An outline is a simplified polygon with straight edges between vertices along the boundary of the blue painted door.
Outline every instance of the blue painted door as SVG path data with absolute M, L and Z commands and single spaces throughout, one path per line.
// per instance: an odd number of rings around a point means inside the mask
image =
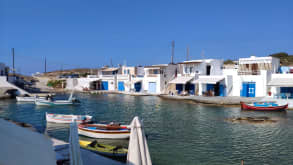
M 244 82 L 242 83 L 242 87 L 241 96 L 244 97 L 255 97 L 255 82 Z
M 255 83 L 249 83 L 248 88 L 248 97 L 255 97 Z
M 156 82 L 149 82 L 148 88 L 148 92 L 151 93 L 156 93 Z
M 207 84 L 207 91 L 211 91 L 209 90 L 214 91 L 214 84 Z
M 224 85 L 219 85 L 219 96 L 225 96 L 225 94 Z
M 140 82 L 136 83 L 135 82 L 134 87 L 136 92 L 140 92 L 141 90 L 142 83 Z
M 248 97 L 247 93 L 248 95 L 248 93 L 247 89 L 248 91 L 248 83 L 242 83 L 241 97 Z
M 108 82 L 106 81 L 102 81 L 102 90 L 108 90 Z
M 190 84 L 189 89 L 189 93 L 193 95 L 195 94 L 195 85 L 194 84 Z
M 123 81 L 119 81 L 118 84 L 118 91 L 125 91 L 124 82 Z
M 176 84 L 176 89 L 178 92 L 179 95 L 182 91 L 183 89 L 183 84 Z

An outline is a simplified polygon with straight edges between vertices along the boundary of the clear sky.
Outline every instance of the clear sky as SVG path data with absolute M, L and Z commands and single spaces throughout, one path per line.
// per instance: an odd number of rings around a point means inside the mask
M 212 0 L 130 0 L 19 0 L 0 0 L 0 62 L 4 62 L 11 67 L 11 48 L 15 47 L 16 67 L 19 72 L 27 74 L 44 71 L 44 58 L 47 57 L 48 71 L 62 68 L 87 67 L 99 67 L 105 64 L 109 65 L 111 57 L 114 65 L 123 64 L 125 60 L 128 65 L 146 65 L 170 62 L 171 46 L 171 41 L 175 39 L 175 63 L 186 59 L 186 45 L 190 46 L 190 58 L 195 59 L 200 59 L 203 51 L 205 58 L 235 59 L 252 55 L 263 56 L 278 52 L 286 52 L 293 55 L 293 0 L 287 0 Z

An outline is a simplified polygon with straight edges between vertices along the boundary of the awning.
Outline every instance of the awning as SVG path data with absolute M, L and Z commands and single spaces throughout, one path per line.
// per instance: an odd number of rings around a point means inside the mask
M 197 84 L 195 83 L 211 84 L 216 84 L 216 83 L 221 81 L 225 78 L 221 76 L 208 76 L 204 77 L 200 77 L 197 79 L 191 82 L 193 83 Z
M 176 78 L 170 81 L 169 83 L 174 84 L 185 84 L 193 79 L 193 77 L 176 77 Z
M 133 80 L 133 83 L 139 83 L 143 81 L 144 80 Z
M 283 87 L 293 87 L 293 79 L 291 78 L 275 78 L 271 80 L 268 84 L 268 86 L 272 86 Z

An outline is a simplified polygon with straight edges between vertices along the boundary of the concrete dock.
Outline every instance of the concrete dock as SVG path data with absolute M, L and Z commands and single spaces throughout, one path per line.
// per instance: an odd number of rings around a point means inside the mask
M 188 100 L 200 103 L 208 104 L 223 105 L 240 105 L 240 101 L 245 102 L 254 102 L 261 101 L 262 99 L 262 97 L 256 97 L 252 98 L 246 97 L 227 96 L 229 97 L 215 96 L 211 96 L 207 97 L 203 96 L 185 96 L 167 95 L 160 95 L 159 97 L 166 99 L 184 100 Z

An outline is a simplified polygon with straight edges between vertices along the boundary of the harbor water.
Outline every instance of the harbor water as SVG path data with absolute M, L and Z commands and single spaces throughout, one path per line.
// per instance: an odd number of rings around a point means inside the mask
M 68 141 L 68 126 L 60 124 L 47 124 L 45 120 L 45 112 L 67 114 L 87 114 L 93 116 L 93 120 L 99 123 L 108 123 L 112 121 L 120 122 L 124 124 L 129 124 L 134 116 L 139 116 L 143 121 L 153 164 L 158 165 L 183 165 L 187 164 L 210 165 L 239 165 L 242 159 L 246 165 L 264 164 L 271 165 L 287 165 L 293 163 L 293 111 L 281 112 L 261 112 L 241 111 L 239 107 L 229 107 L 205 105 L 198 104 L 191 102 L 172 100 L 168 100 L 153 96 L 136 96 L 113 94 L 94 95 L 84 94 L 79 94 L 75 96 L 81 100 L 81 104 L 77 106 L 69 106 L 43 107 L 28 103 L 18 103 L 14 100 L 0 100 L 0 117 L 31 124 L 41 132 L 62 140 Z M 249 117 L 255 117 L 266 116 L 278 121 L 274 123 L 232 123 L 224 120 L 228 118 L 239 117 Z M 110 143 L 120 143 L 127 146 L 127 140 L 117 141 L 98 140 L 101 142 Z M 60 95 L 59 98 L 65 98 L 69 95 Z

